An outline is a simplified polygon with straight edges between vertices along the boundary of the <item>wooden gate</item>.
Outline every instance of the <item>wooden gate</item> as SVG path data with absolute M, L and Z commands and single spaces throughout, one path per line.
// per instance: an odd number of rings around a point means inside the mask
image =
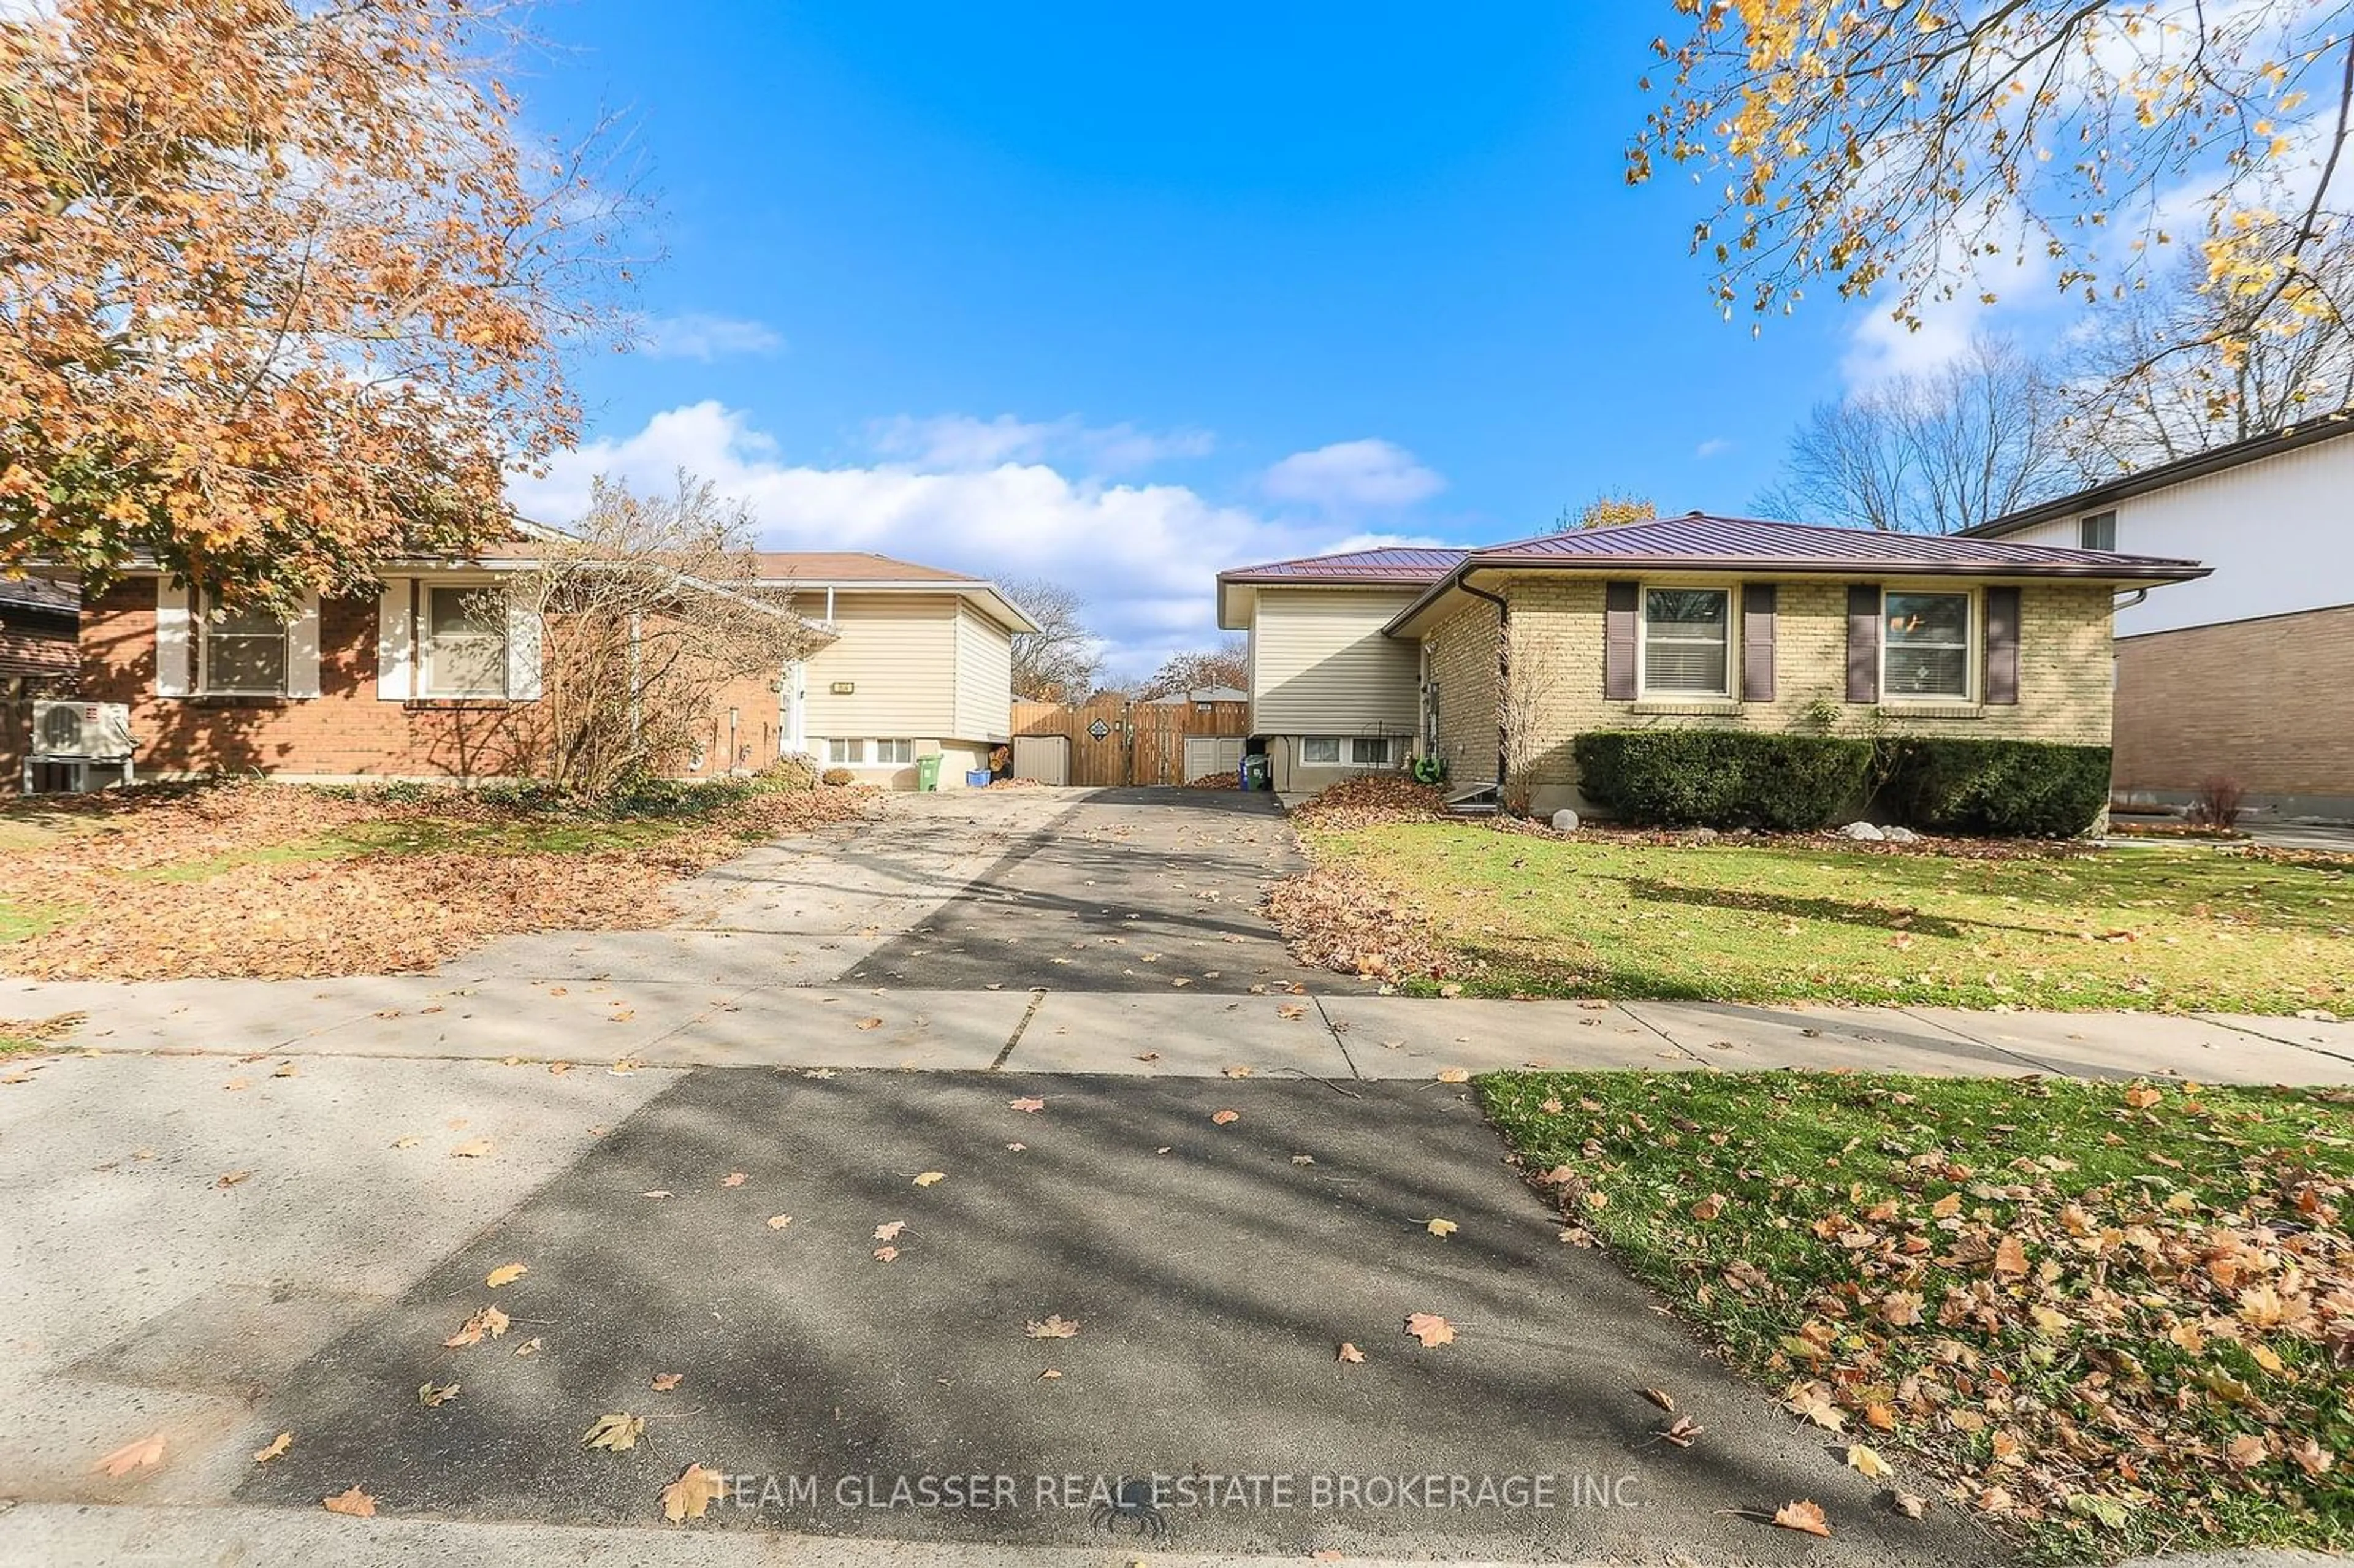
M 1241 702 L 1157 704 L 1109 699 L 1076 705 L 1016 701 L 1013 708 L 1013 726 L 1015 736 L 1061 735 L 1070 738 L 1069 784 L 1079 787 L 1184 784 L 1184 740 L 1189 736 L 1241 737 L 1247 734 L 1248 705 Z

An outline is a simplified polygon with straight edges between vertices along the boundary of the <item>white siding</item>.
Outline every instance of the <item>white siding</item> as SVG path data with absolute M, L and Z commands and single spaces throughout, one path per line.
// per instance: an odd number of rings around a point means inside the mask
M 1010 736 L 1011 673 L 1011 635 L 1005 629 L 960 600 L 956 627 L 955 736 L 988 741 Z
M 1259 588 L 1251 637 L 1252 723 L 1255 733 L 1344 735 L 1378 731 L 1411 735 L 1417 719 L 1417 650 L 1414 642 L 1384 637 L 1380 628 L 1419 595 L 1416 589 Z
M 835 595 L 835 629 L 839 638 L 807 660 L 807 734 L 814 738 L 941 737 L 957 736 L 956 667 L 959 599 L 952 595 L 862 593 L 842 590 Z M 836 694 L 832 688 L 843 681 L 855 686 L 850 694 Z M 803 604 L 804 613 L 822 614 L 822 607 Z
M 2126 636 L 2354 603 L 2354 434 L 2323 441 L 2135 496 L 2116 504 L 2115 548 L 2123 553 L 2192 558 L 2215 567 L 2212 577 L 2199 581 L 2155 588 L 2146 602 L 2118 613 L 2115 632 Z M 2013 542 L 2075 547 L 2079 542 L 2077 519 L 2071 516 L 2003 536 Z

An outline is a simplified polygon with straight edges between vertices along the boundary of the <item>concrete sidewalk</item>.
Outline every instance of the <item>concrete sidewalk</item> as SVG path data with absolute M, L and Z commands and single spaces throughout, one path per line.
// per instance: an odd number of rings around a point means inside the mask
M 465 980 L 418 975 L 323 981 L 0 982 L 0 1016 L 88 1015 L 60 1048 L 182 1054 L 550 1060 L 586 1065 L 1020 1070 L 1213 1076 L 1235 1068 L 1368 1079 L 1426 1077 L 1447 1068 L 1848 1069 L 1949 1075 L 2040 1073 L 2104 1079 L 2160 1075 L 2221 1083 L 2354 1084 L 2354 1023 L 2249 1015 L 1978 1012 L 1953 1009 L 1645 1001 L 1444 1000 L 1270 990 L 1268 994 L 719 984 L 705 981 Z

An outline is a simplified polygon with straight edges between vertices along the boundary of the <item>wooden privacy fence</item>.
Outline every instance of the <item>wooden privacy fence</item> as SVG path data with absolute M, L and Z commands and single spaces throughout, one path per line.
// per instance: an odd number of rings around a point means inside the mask
M 1011 719 L 1015 736 L 1064 736 L 1069 738 L 1069 786 L 1099 788 L 1135 785 L 1181 785 L 1189 781 L 1185 769 L 1185 739 L 1189 736 L 1244 737 L 1247 733 L 1248 705 L 1243 702 L 1151 704 L 1112 699 L 1075 705 L 1032 702 L 1014 702 Z

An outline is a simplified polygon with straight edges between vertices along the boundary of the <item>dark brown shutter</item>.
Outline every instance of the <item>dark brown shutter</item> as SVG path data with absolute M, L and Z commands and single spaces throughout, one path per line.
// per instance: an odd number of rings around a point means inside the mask
M 1742 589 L 1742 669 L 1741 695 L 1744 701 L 1772 702 L 1775 698 L 1775 648 L 1776 630 L 1776 588 L 1771 583 L 1746 583 Z
M 1880 619 L 1881 593 L 1877 585 L 1852 585 L 1848 593 L 1847 702 L 1871 704 L 1879 701 Z
M 1634 581 L 1611 581 L 1606 587 L 1604 694 L 1606 700 L 1632 701 L 1637 697 L 1637 618 L 1639 611 L 1639 586 Z
M 1987 704 L 2015 705 L 2019 700 L 2019 662 L 2021 603 L 2021 590 L 2016 587 L 1995 587 L 1986 590 L 1985 666 L 1984 700 Z

